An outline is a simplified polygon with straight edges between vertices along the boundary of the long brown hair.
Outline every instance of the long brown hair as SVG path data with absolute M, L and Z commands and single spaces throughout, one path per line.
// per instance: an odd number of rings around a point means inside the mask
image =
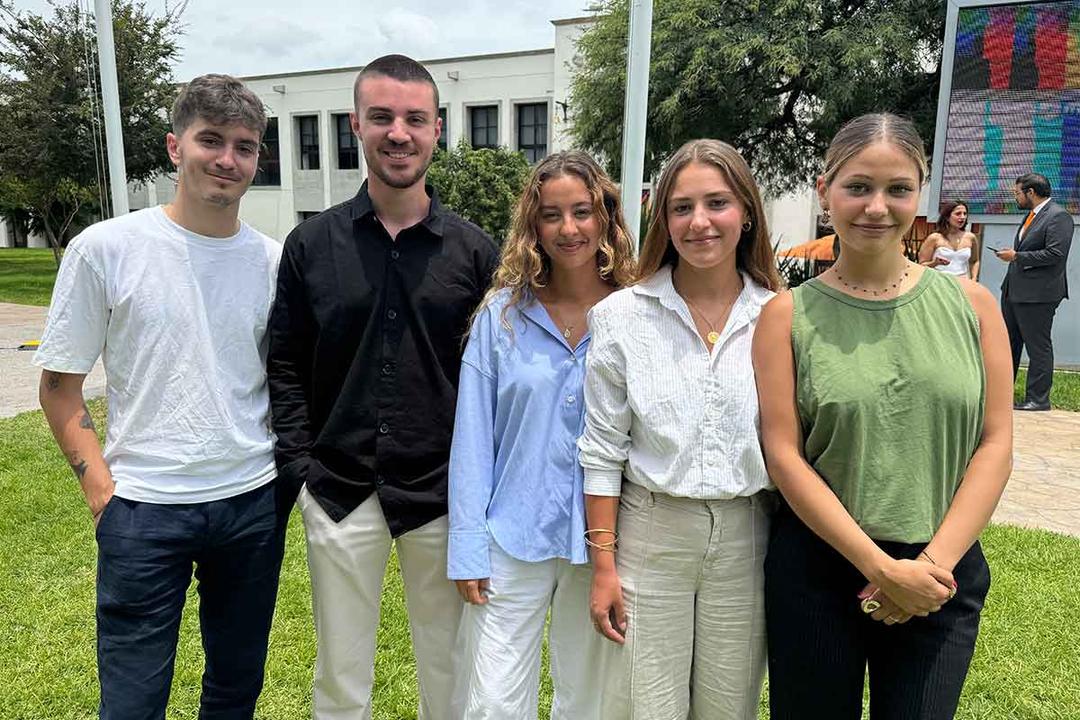
M 951 216 L 957 207 L 963 206 L 968 209 L 967 203 L 960 201 L 950 201 L 942 205 L 939 213 L 939 217 L 936 226 L 936 230 L 944 236 L 948 238 L 948 232 L 951 230 L 950 221 Z M 967 224 L 965 220 L 965 223 L 961 230 L 967 230 Z
M 510 307 L 519 303 L 528 291 L 534 291 L 548 284 L 552 262 L 541 246 L 538 232 L 541 188 L 546 181 L 571 174 L 581 180 L 591 196 L 593 212 L 598 216 L 601 232 L 596 258 L 598 273 L 603 280 L 613 287 L 621 287 L 631 284 L 634 278 L 634 261 L 633 244 L 622 214 L 618 188 L 590 155 L 580 151 L 566 151 L 549 155 L 538 163 L 532 171 L 517 202 L 509 234 L 502 247 L 500 263 L 494 275 L 492 285 L 477 311 L 485 307 L 494 294 L 505 288 L 511 288 L 511 297 L 502 314 L 502 324 L 510 330 L 507 312 Z
M 688 165 L 695 162 L 716 167 L 746 211 L 751 225 L 749 229 L 742 231 L 736 249 L 736 267 L 747 274 L 759 285 L 773 291 L 779 290 L 782 285 L 776 266 L 760 193 L 749 167 L 738 151 L 726 143 L 712 139 L 699 139 L 687 142 L 675 152 L 665 165 L 660 177 L 652 204 L 651 219 L 641 250 L 637 272 L 639 282 L 652 275 L 663 266 L 676 264 L 679 257 L 671 239 L 667 223 L 668 204 L 678 175 Z

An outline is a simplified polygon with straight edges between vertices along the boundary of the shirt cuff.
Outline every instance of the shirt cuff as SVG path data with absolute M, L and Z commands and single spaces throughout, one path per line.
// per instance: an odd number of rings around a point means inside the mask
M 623 473 L 621 469 L 607 470 L 584 468 L 584 493 L 588 495 L 615 497 L 621 496 L 621 490 Z
M 469 580 L 489 578 L 491 574 L 490 558 L 489 535 L 487 531 L 450 531 L 448 538 L 447 578 L 451 580 Z

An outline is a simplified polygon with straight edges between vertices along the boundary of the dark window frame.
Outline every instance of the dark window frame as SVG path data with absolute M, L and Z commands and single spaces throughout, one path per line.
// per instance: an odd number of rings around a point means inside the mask
M 469 108 L 470 129 L 469 136 L 471 145 L 475 148 L 496 148 L 500 145 L 498 140 L 499 110 L 498 105 L 493 104 L 489 105 L 476 105 Z M 483 118 L 478 116 L 483 112 Z M 477 123 L 481 118 L 483 123 Z
M 445 106 L 438 109 L 438 117 L 442 120 L 441 133 L 437 145 L 441 150 L 448 150 L 449 144 L 449 123 L 448 118 L 449 108 Z
M 278 117 L 269 117 L 267 127 L 262 138 L 258 166 L 252 185 L 262 187 L 279 187 L 281 183 L 280 152 Z
M 517 123 L 516 133 L 517 149 L 525 154 L 527 160 L 532 164 L 541 161 L 548 153 L 549 109 L 547 102 L 521 103 L 515 106 Z M 533 138 L 532 142 L 523 142 L 526 127 L 531 130 Z M 526 118 L 526 113 L 532 117 Z
M 337 169 L 342 170 L 359 169 L 359 142 L 351 127 L 350 117 L 348 113 L 342 114 L 334 114 L 337 160 Z
M 319 115 L 297 115 L 295 118 L 298 142 L 297 144 L 298 170 L 319 170 L 321 165 L 319 141 Z

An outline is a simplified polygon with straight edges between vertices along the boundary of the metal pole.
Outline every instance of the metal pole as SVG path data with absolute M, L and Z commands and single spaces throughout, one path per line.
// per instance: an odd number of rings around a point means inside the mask
M 641 240 L 638 236 L 641 216 L 641 190 L 643 182 L 650 59 L 653 5 L 652 0 L 631 0 L 629 23 L 627 77 L 624 113 L 621 184 L 622 200 L 625 218 L 630 231 L 639 245 Z
M 122 133 L 111 7 L 110 0 L 95 0 L 95 19 L 97 31 L 99 67 L 106 134 L 106 140 L 113 216 L 125 214 L 129 212 L 125 160 Z

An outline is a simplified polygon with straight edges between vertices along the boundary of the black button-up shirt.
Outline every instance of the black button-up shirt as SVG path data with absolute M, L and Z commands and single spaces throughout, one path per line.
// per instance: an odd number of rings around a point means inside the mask
M 429 214 L 421 223 L 401 231 L 394 241 L 377 218 L 365 183 L 353 199 L 334 207 L 296 227 L 285 241 L 270 325 L 268 372 L 281 497 L 290 506 L 302 484 L 333 520 L 339 522 L 375 491 L 393 537 L 447 514 L 447 471 L 463 342 L 468 320 L 486 291 L 499 257 L 496 245 L 483 231 L 442 207 L 432 188 Z

